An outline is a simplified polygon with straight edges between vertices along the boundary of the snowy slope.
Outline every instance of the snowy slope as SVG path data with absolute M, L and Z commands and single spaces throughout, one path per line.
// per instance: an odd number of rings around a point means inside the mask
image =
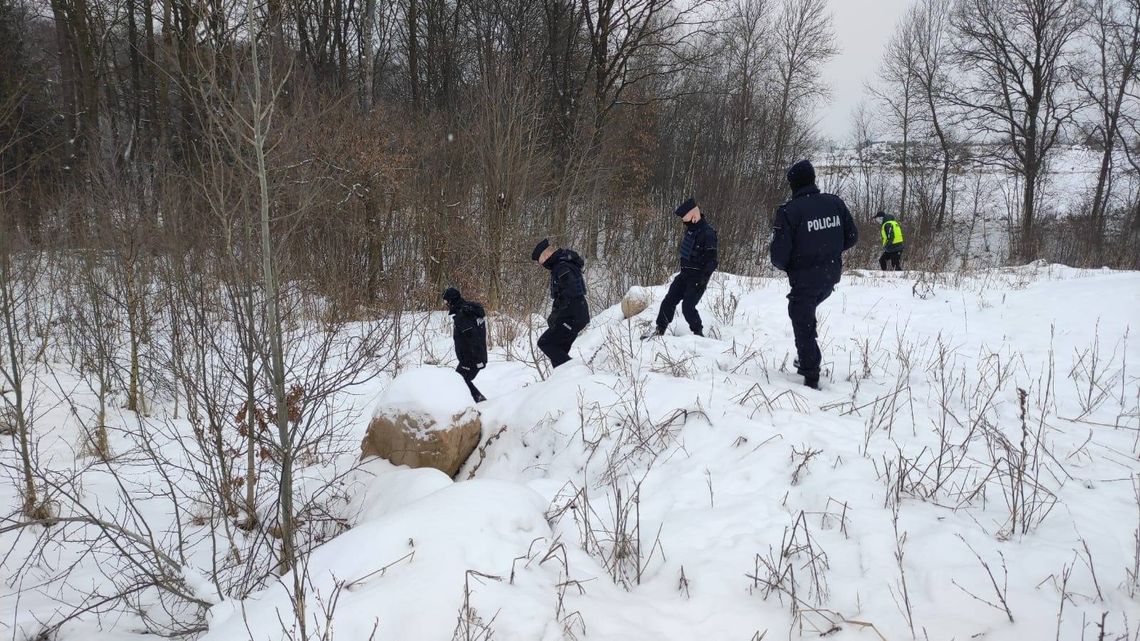
M 701 340 L 684 330 L 645 344 L 635 339 L 656 308 L 627 324 L 613 308 L 599 314 L 577 345 L 578 360 L 540 382 L 536 369 L 517 362 L 493 361 L 478 383 L 492 400 L 482 406 L 485 444 L 454 483 L 438 474 L 370 463 L 358 482 L 354 529 L 322 546 L 309 560 L 311 633 L 331 627 L 334 639 L 449 639 L 718 639 L 810 637 L 829 632 L 834 639 L 1063 639 L 1096 638 L 1105 611 L 1106 639 L 1136 633 L 1140 618 L 1136 578 L 1140 423 L 1136 341 L 1129 334 L 1140 319 L 1140 274 L 1036 266 L 964 276 L 852 272 L 821 311 L 826 373 L 823 392 L 803 389 L 789 370 L 792 343 L 780 281 L 718 276 L 702 307 L 716 338 Z M 279 617 L 289 620 L 289 591 L 283 584 L 242 603 L 214 607 L 208 640 L 285 639 Z M 336 591 L 340 597 L 330 617 L 325 606 Z M 1026 512 L 1011 516 L 1010 499 Z M 1023 422 L 1018 388 L 1025 390 Z
M 351 527 L 317 548 L 304 564 L 305 627 L 295 623 L 291 575 L 242 601 L 219 599 L 207 576 L 227 551 L 212 548 L 220 522 L 186 524 L 183 579 L 209 604 L 207 641 L 322 639 L 330 641 L 483 639 L 518 640 L 607 639 L 654 640 L 791 638 L 868 639 L 1098 639 L 1103 614 L 1106 639 L 1134 638 L 1140 629 L 1140 497 L 1140 351 L 1131 333 L 1140 320 L 1140 274 L 1037 266 L 963 274 L 851 272 L 820 310 L 825 389 L 808 391 L 790 371 L 793 349 L 782 280 L 717 275 L 701 307 L 711 339 L 692 337 L 679 319 L 664 339 L 639 342 L 666 287 L 650 288 L 656 302 L 630 323 L 614 308 L 599 312 L 575 348 L 576 361 L 553 372 L 531 362 L 530 332 L 505 318 L 491 318 L 492 361 L 476 382 L 491 400 L 481 405 L 484 441 L 458 478 L 371 461 L 352 472 L 353 452 L 304 463 L 300 493 L 348 473 L 333 485 L 348 503 L 331 501 Z M 41 457 L 58 467 L 80 469 L 90 509 L 148 528 L 167 545 L 174 535 L 173 508 L 162 496 L 171 480 L 193 497 L 195 452 L 179 448 L 178 432 L 192 427 L 159 411 L 145 418 L 115 408 L 111 446 L 125 466 L 117 481 L 80 454 L 70 409 L 50 397 L 69 390 L 83 408 L 82 388 L 62 369 L 43 385 Z M 51 547 L 52 557 L 23 561 L 34 536 L 0 532 L 5 550 L 0 630 L 4 638 L 33 638 L 40 620 L 101 593 L 109 557 L 92 553 L 80 536 Z M 343 442 L 358 443 L 378 399 L 430 400 L 443 415 L 469 403 L 458 375 L 427 390 L 391 390 L 387 376 L 339 397 L 335 411 L 354 422 Z M 451 362 L 449 318 L 439 313 L 410 320 L 404 366 Z M 104 612 L 72 621 L 56 635 L 61 640 L 143 638 L 136 617 Z M 136 464 L 138 432 L 169 451 L 172 479 L 159 478 Z M 137 516 L 115 499 L 124 492 L 139 499 Z M 2 485 L 0 500 L 14 504 L 13 484 Z M 151 607 L 151 616 L 188 616 Z

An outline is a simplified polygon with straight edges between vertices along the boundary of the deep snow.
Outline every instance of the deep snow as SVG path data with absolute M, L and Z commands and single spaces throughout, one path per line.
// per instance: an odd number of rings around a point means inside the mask
M 395 378 L 378 398 L 373 409 L 372 417 L 383 416 L 393 417 L 403 414 L 414 414 L 427 430 L 445 428 L 454 420 L 474 408 L 470 394 L 462 379 L 452 371 L 434 367 L 424 367 L 408 371 Z
M 1140 353 L 1130 332 L 1140 319 L 1140 274 L 1036 265 L 964 275 L 851 271 L 820 311 L 825 371 L 823 391 L 804 389 L 791 371 L 792 339 L 781 280 L 717 274 L 701 306 L 711 338 L 692 337 L 679 321 L 662 340 L 638 341 L 666 288 L 654 287 L 655 304 L 629 323 L 615 306 L 598 314 L 575 346 L 576 361 L 550 373 L 504 355 L 525 353 L 526 331 L 511 345 L 496 345 L 478 385 L 491 400 L 481 405 L 485 441 L 454 482 L 440 473 L 369 461 L 347 479 L 349 530 L 318 547 L 307 561 L 309 638 L 444 641 L 451 638 L 680 640 L 826 637 L 832 639 L 1097 639 L 1103 612 L 1107 640 L 1140 631 L 1140 586 L 1135 575 L 1140 533 L 1140 377 L 1135 372 Z M 287 579 L 240 602 L 225 600 L 210 609 L 208 641 L 297 639 Z M 11 562 L 4 565 L 0 626 L 27 624 L 48 604 Z M 449 353 L 450 319 L 437 312 L 407 365 Z M 433 386 L 427 396 L 443 414 L 469 397 L 458 375 L 439 369 L 452 383 Z M 133 627 L 124 620 L 66 628 L 59 638 L 125 637 Z M 382 379 L 343 402 L 362 414 L 352 438 L 364 435 L 367 410 L 388 384 Z M 10 597 L 20 585 L 29 596 L 19 604 Z M 1013 484 L 1011 471 L 1024 470 L 1027 483 Z M 1011 517 L 1010 500 L 1031 510 Z
M 757 633 L 783 636 L 793 625 L 789 595 L 764 597 L 754 580 L 758 557 L 769 557 L 802 512 L 813 544 L 828 558 L 819 600 L 811 591 L 805 554 L 792 560 L 805 604 L 839 614 L 804 614 L 796 630 L 841 628 L 832 638 L 876 638 L 868 623 L 889 639 L 908 638 L 894 528 L 882 472 L 903 450 L 913 456 L 938 444 L 934 361 L 941 355 L 948 377 L 962 380 L 950 400 L 962 421 L 969 418 L 989 363 L 1014 369 L 985 413 L 998 430 L 1018 435 L 1016 387 L 1030 391 L 1029 404 L 1047 402 L 1045 439 L 1056 464 L 1043 482 L 1059 501 L 1042 524 L 1024 535 L 1006 531 L 1009 512 L 991 483 L 985 500 L 937 495 L 926 501 L 904 496 L 897 518 L 915 634 L 932 638 L 1054 638 L 1061 597 L 1058 578 L 1071 566 L 1061 638 L 1095 637 L 1093 623 L 1107 610 L 1110 633 L 1136 627 L 1140 608 L 1126 588 L 1139 515 L 1132 485 L 1137 471 L 1137 378 L 1122 369 L 1139 354 L 1124 336 L 1140 316 L 1140 275 L 1033 267 L 959 278 L 957 283 L 916 284 L 915 274 L 852 273 L 821 312 L 829 381 L 823 392 L 804 390 L 786 370 L 792 342 L 782 303 L 783 282 L 720 276 L 704 306 L 718 337 L 709 341 L 682 334 L 643 344 L 633 338 L 641 332 L 611 309 L 599 314 L 577 347 L 578 362 L 537 383 L 533 371 L 518 363 L 494 362 L 481 379 L 491 400 L 482 407 L 486 437 L 504 427 L 469 482 L 452 483 L 421 471 L 391 470 L 375 462 L 367 496 L 424 495 L 423 499 L 370 508 L 355 531 L 327 544 L 308 568 L 329 590 L 335 579 L 350 582 L 414 551 L 415 555 L 342 602 L 334 621 L 338 635 L 359 639 L 378 620 L 377 639 L 447 639 L 453 635 L 467 577 L 471 605 L 499 639 L 637 639 L 748 638 Z M 1084 410 L 1074 397 L 1086 383 L 1067 376 L 1075 357 L 1099 340 L 1110 398 L 1076 422 Z M 1016 623 L 966 593 L 997 602 L 988 577 L 970 546 L 1001 576 L 1001 554 L 1009 570 L 1007 598 Z M 271 624 L 287 601 L 278 587 L 248 610 L 267 640 L 281 637 Z M 877 397 L 908 386 L 893 426 L 869 429 Z M 239 616 L 213 626 L 210 640 L 247 638 Z M 1039 399 L 1051 350 L 1055 363 L 1057 400 Z M 973 481 L 989 466 L 977 444 L 967 455 Z M 615 552 L 624 531 L 633 537 L 629 550 Z M 1101 595 L 1084 560 L 1086 540 Z M 497 578 L 464 576 L 468 570 Z

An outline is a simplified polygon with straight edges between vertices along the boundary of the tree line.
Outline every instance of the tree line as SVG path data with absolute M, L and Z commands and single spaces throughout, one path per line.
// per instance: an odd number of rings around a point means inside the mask
M 1136 268 L 1140 235 L 1140 201 L 1136 196 L 1137 152 L 1140 148 L 1140 105 L 1137 84 L 1140 55 L 1140 4 L 1135 0 L 918 0 L 902 18 L 884 53 L 878 81 L 871 89 L 875 113 L 883 117 L 881 129 L 900 142 L 894 161 L 901 176 L 901 187 L 894 196 L 901 212 L 912 215 L 921 233 L 943 229 L 950 207 L 952 176 L 969 163 L 987 167 L 1013 180 L 1004 200 L 1010 211 L 1010 259 L 1019 262 L 1041 257 L 1081 265 L 1116 265 Z M 1092 174 L 1092 189 L 1079 195 L 1079 210 L 1061 219 L 1046 188 L 1056 167 L 1063 145 L 1084 145 L 1097 160 L 1093 166 L 1077 168 Z
M 729 8 L 707 0 L 516 1 L 501 0 L 257 3 L 249 20 L 240 3 L 59 1 L 45 17 L 23 0 L 4 0 L 0 22 L 5 48 L 3 181 L 11 233 L 29 246 L 99 247 L 135 234 L 154 252 L 188 249 L 229 254 L 244 241 L 239 229 L 252 204 L 244 194 L 257 179 L 238 165 L 247 152 L 251 79 L 257 75 L 275 87 L 274 122 L 266 132 L 274 234 L 296 277 L 336 288 L 353 301 L 373 301 L 386 281 L 438 287 L 450 282 L 478 287 L 493 305 L 519 296 L 510 290 L 524 238 L 548 234 L 594 258 L 614 255 L 625 244 L 656 245 L 670 231 L 659 211 L 691 189 L 718 203 L 722 225 L 734 231 L 741 256 L 759 246 L 755 224 L 784 196 L 780 166 L 811 148 L 808 114 L 825 93 L 817 70 L 835 51 L 824 0 L 750 1 Z M 254 40 L 265 47 L 258 69 L 250 68 L 249 47 Z
M 474 287 L 493 305 L 527 298 L 511 289 L 526 239 L 549 234 L 643 278 L 662 278 L 669 261 L 625 258 L 627 244 L 660 255 L 671 242 L 667 205 L 694 191 L 723 228 L 728 270 L 752 271 L 773 208 L 786 197 L 782 169 L 821 147 L 812 114 L 829 99 L 819 71 L 838 51 L 825 0 L 340 0 L 256 3 L 251 17 L 236 1 L 54 0 L 47 15 L 29 0 L 3 0 L 0 4 L 2 187 L 11 235 L 30 246 L 93 247 L 137 233 L 153 251 L 230 249 L 251 203 L 238 194 L 256 179 L 236 167 L 242 144 L 254 74 L 276 83 L 275 115 L 268 142 L 274 229 L 294 274 L 359 301 L 373 301 L 392 280 L 437 288 L 452 283 Z M 943 229 L 952 205 L 953 177 L 967 158 L 988 163 L 1018 180 L 1012 260 L 1028 260 L 1042 255 L 1040 220 L 1050 212 L 1040 192 L 1058 144 L 1079 139 L 1102 152 L 1088 208 L 1090 262 L 1119 263 L 1103 246 L 1113 235 L 1113 188 L 1137 160 L 1137 0 L 921 0 L 908 11 L 884 53 L 880 81 L 871 88 L 874 117 L 900 145 L 890 160 L 902 175 L 877 204 L 911 216 L 925 233 Z M 248 50 L 254 40 L 266 47 L 258 68 L 252 70 Z M 937 168 L 933 181 L 914 172 L 928 164 Z

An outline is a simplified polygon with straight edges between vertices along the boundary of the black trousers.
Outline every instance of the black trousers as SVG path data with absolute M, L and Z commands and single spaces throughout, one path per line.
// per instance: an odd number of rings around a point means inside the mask
M 707 284 L 702 273 L 683 269 L 675 278 L 661 304 L 656 322 L 657 327 L 662 332 L 669 326 L 675 315 L 675 311 L 678 304 L 682 304 L 682 313 L 691 330 L 695 334 L 703 334 L 703 323 L 698 311 L 697 306 L 706 290 Z
M 481 369 L 478 364 L 470 364 L 460 363 L 456 370 L 464 380 L 468 387 L 474 401 L 480 402 L 487 400 L 476 387 L 473 382 Z
M 817 329 L 816 310 L 819 304 L 828 298 L 833 290 L 832 286 L 818 287 L 793 287 L 787 297 L 789 301 L 788 312 L 792 324 L 799 365 L 798 372 L 810 381 L 818 381 L 822 357 L 817 341 Z
M 884 251 L 879 260 L 881 270 L 887 271 L 888 262 L 890 262 L 895 271 L 901 271 L 901 251 Z
M 556 311 L 549 317 L 549 328 L 538 338 L 538 347 L 550 360 L 552 364 L 556 368 L 570 360 L 569 351 L 581 331 L 589 322 L 589 312 L 585 299 L 571 304 L 568 308 Z

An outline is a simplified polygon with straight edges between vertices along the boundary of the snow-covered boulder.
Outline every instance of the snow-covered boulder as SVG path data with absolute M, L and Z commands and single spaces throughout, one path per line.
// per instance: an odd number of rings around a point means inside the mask
M 435 367 L 424 367 L 409 371 L 397 377 L 378 399 L 367 433 L 362 443 L 362 457 L 378 456 L 398 465 L 406 465 L 414 468 L 432 467 L 453 477 L 480 442 L 481 434 L 480 416 L 461 377 L 453 371 Z
M 632 287 L 623 298 L 621 302 L 621 310 L 624 318 L 629 319 L 639 314 L 647 309 L 651 304 L 653 300 L 653 296 L 650 289 L 643 287 Z

